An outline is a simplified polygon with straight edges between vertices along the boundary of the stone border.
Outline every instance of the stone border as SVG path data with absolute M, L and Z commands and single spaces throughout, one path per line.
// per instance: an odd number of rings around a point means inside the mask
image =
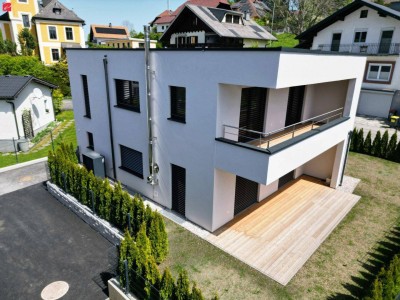
M 102 219 L 93 213 L 91 209 L 77 201 L 72 195 L 67 194 L 60 188 L 56 185 L 48 181 L 47 186 L 48 192 L 53 196 L 61 203 L 67 207 L 91 227 L 99 233 L 110 242 L 114 245 L 120 244 L 120 242 L 123 238 L 122 233 L 118 229 L 114 227 L 108 222 Z
M 109 300 L 139 300 L 132 294 L 125 294 L 123 290 L 118 281 L 114 278 L 109 280 L 108 279 Z

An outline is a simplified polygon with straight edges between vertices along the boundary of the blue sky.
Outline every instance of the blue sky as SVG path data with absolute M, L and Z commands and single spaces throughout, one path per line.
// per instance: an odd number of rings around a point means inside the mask
M 60 0 L 68 9 L 73 9 L 78 16 L 85 20 L 86 24 L 84 27 L 86 35 L 90 32 L 90 24 L 107 24 L 111 22 L 114 25 L 121 25 L 126 20 L 133 24 L 136 31 L 143 31 L 143 26 L 155 18 L 155 16 L 167 9 L 167 0 L 113 0 L 109 1 L 101 0 Z M 174 10 L 186 0 L 170 0 L 170 9 Z

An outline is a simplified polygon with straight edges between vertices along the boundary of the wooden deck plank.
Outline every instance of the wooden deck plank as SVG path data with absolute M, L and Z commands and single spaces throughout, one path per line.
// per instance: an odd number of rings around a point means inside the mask
M 360 197 L 332 189 L 322 184 L 319 180 L 307 176 L 303 176 L 261 202 L 256 204 L 212 235 L 208 238 L 210 242 L 285 286 L 357 202 Z

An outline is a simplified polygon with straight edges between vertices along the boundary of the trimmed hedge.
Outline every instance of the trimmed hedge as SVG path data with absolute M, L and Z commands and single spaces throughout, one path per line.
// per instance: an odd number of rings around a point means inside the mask
M 380 131 L 378 131 L 373 141 L 371 137 L 371 131 L 370 130 L 364 140 L 364 134 L 363 129 L 357 130 L 356 127 L 353 131 L 350 147 L 350 151 L 361 153 L 385 159 L 396 162 L 400 162 L 400 142 L 397 142 L 397 131 L 389 138 L 389 134 L 387 129 L 382 135 Z
M 76 198 L 79 202 L 92 208 L 97 215 L 106 220 L 123 231 L 128 228 L 132 236 L 137 236 L 143 224 L 146 226 L 145 231 L 150 242 L 152 254 L 157 263 L 162 262 L 168 254 L 168 240 L 164 221 L 161 215 L 157 212 L 152 211 L 149 206 L 145 207 L 142 198 L 136 194 L 133 198 L 123 189 L 119 181 L 112 187 L 108 179 L 104 180 L 98 177 L 94 176 L 93 172 L 89 172 L 83 167 L 78 164 L 76 155 L 72 145 L 62 144 L 54 153 L 50 151 L 48 157 L 48 163 L 52 182 L 59 186 Z
M 375 279 L 370 289 L 369 295 L 364 299 L 369 300 L 392 300 L 396 298 L 396 296 L 400 294 L 400 260 L 399 255 L 395 255 L 393 259 L 387 268 L 382 268 L 378 275 Z

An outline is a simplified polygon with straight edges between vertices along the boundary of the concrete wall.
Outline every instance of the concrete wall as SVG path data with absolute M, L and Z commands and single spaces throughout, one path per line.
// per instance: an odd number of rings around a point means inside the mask
M 150 186 L 145 179 L 149 174 L 145 84 L 144 71 L 144 52 L 131 50 L 100 50 L 84 49 L 67 51 L 78 139 L 82 152 L 87 146 L 87 132 L 93 132 L 95 150 L 106 157 L 107 176 L 112 176 L 111 153 L 103 61 L 104 54 L 108 56 L 111 109 L 115 148 L 116 166 L 120 165 L 119 144 L 125 145 L 143 153 L 143 180 L 117 168 L 117 178 L 122 183 L 167 207 L 172 207 L 171 190 L 171 164 L 186 168 L 186 218 L 210 231 L 215 230 L 233 217 L 233 206 L 229 199 L 234 195 L 234 177 L 239 173 L 250 179 L 269 185 L 281 177 L 271 178 L 280 173 L 281 165 L 295 167 L 300 161 L 291 161 L 299 152 L 288 154 L 276 153 L 274 165 L 270 170 L 268 154 L 215 141 L 216 137 L 222 137 L 222 124 L 238 124 L 240 109 L 241 88 L 246 87 L 262 87 L 269 88 L 266 124 L 267 128 L 280 128 L 286 113 L 288 87 L 349 79 L 354 78 L 358 89 L 365 58 L 330 55 L 315 55 L 295 53 L 283 53 L 276 51 L 255 51 L 237 50 L 231 51 L 151 50 L 152 98 L 156 162 L 159 166 L 158 185 Z M 114 78 L 139 81 L 141 113 L 116 108 Z M 170 120 L 170 86 L 186 87 L 186 124 Z M 303 163 L 313 158 L 330 147 L 329 133 L 323 134 L 324 138 L 314 137 L 313 143 L 304 145 L 303 151 L 311 150 L 311 154 Z M 81 73 L 87 75 L 88 79 L 92 118 L 85 118 Z M 335 140 L 346 140 L 348 127 L 352 127 L 352 120 L 334 130 Z M 349 91 L 346 100 L 352 101 L 358 90 Z M 319 145 L 328 141 L 329 146 Z M 269 190 L 263 189 L 263 195 Z M 275 175 L 266 174 L 271 171 Z
M 332 178 L 332 172 L 337 148 L 338 147 L 334 146 L 316 157 L 305 164 L 302 168 L 302 172 L 303 174 L 311 176 L 325 180 L 327 178 Z

